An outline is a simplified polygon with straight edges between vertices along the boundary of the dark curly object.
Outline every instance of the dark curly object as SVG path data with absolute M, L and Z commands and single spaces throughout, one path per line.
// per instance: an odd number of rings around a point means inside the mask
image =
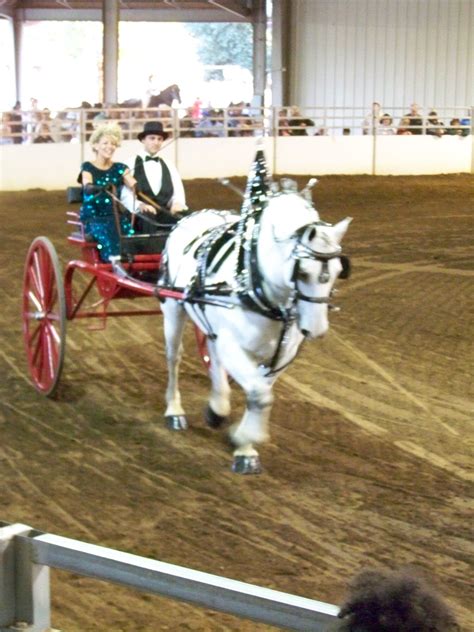
M 419 574 L 412 570 L 403 569 L 398 571 L 390 572 L 371 570 L 364 570 L 349 583 L 349 596 L 338 615 L 342 620 L 336 630 L 343 632 L 445 632 L 460 630 L 449 608 Z

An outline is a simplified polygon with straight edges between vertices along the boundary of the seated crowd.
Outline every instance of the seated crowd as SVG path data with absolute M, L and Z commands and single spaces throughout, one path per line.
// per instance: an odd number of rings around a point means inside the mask
M 235 103 L 231 102 L 227 108 L 201 107 L 201 100 L 185 109 L 176 121 L 173 109 L 165 104 L 153 109 L 140 109 L 135 101 L 131 100 L 115 105 L 93 104 L 83 101 L 79 107 L 57 112 L 53 118 L 49 107 L 39 108 L 37 99 L 32 98 L 29 110 L 23 110 L 20 101 L 9 111 L 3 112 L 0 124 L 0 144 L 19 144 L 68 142 L 79 143 L 81 138 L 81 127 L 85 128 L 85 138 L 87 142 L 98 125 L 106 121 L 112 121 L 120 125 L 125 140 L 134 139 L 146 119 L 160 120 L 167 131 L 172 133 L 174 124 L 178 124 L 180 138 L 242 137 L 271 133 L 265 125 L 260 111 L 252 109 L 251 105 L 242 101 Z M 362 135 L 419 135 L 424 134 L 440 137 L 447 135 L 467 137 L 470 133 L 471 122 L 469 117 L 453 117 L 447 122 L 442 121 L 435 110 L 430 110 L 425 118 L 416 103 L 412 104 L 408 112 L 399 118 L 398 124 L 394 124 L 394 117 L 388 112 L 383 112 L 381 105 L 374 101 L 371 111 L 362 122 Z M 279 109 L 274 125 L 278 136 L 288 136 L 329 135 L 328 127 L 319 127 L 317 123 L 301 112 L 298 106 L 290 106 Z M 336 134 L 351 135 L 351 129 L 345 126 L 337 128 L 333 126 L 331 133 Z
M 471 122 L 468 117 L 462 119 L 458 118 L 452 118 L 447 125 L 439 119 L 437 112 L 435 110 L 431 110 L 425 120 L 422 114 L 419 105 L 414 102 L 410 107 L 409 112 L 401 116 L 397 127 L 393 123 L 393 117 L 388 113 L 383 113 L 381 106 L 377 101 L 372 104 L 372 111 L 365 117 L 362 127 L 363 134 L 392 135 L 420 135 L 425 134 L 440 137 L 444 135 L 465 136 L 470 135 L 470 126 Z

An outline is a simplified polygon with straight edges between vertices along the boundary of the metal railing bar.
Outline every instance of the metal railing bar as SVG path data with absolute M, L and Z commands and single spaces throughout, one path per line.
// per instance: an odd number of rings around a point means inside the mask
M 51 534 L 41 534 L 33 536 L 16 536 L 22 545 L 31 548 L 31 556 L 34 563 L 68 571 L 188 602 L 193 604 L 286 629 L 324 632 L 337 617 L 339 608 L 333 605 L 246 583 L 170 564 Z

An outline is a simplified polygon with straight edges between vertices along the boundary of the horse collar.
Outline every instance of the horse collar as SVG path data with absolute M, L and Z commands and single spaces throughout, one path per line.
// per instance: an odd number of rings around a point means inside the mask
M 242 303 L 251 310 L 273 320 L 288 322 L 293 322 L 295 316 L 292 309 L 284 306 L 274 304 L 268 297 L 264 287 L 264 280 L 259 267 L 257 252 L 257 245 L 260 228 L 261 213 L 262 209 L 258 209 L 243 217 L 239 226 L 239 248 L 237 260 L 236 278 L 238 286 L 238 294 Z

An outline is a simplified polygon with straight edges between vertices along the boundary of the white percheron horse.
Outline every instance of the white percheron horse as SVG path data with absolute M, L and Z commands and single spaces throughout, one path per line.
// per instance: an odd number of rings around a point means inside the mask
M 334 225 L 322 222 L 307 195 L 301 195 L 293 189 L 268 194 L 262 204 L 241 216 L 224 211 L 204 210 L 181 220 L 169 237 L 163 257 L 161 286 L 182 290 L 184 299 L 161 298 L 169 378 L 166 394 L 167 407 L 165 415 L 170 429 L 186 429 L 187 423 L 178 386 L 178 371 L 182 349 L 182 333 L 187 314 L 207 336 L 212 386 L 206 413 L 207 422 L 212 427 L 219 427 L 230 414 L 229 374 L 241 387 L 246 394 L 246 409 L 241 420 L 230 429 L 230 437 L 235 449 L 232 470 L 241 473 L 257 473 L 262 470 L 255 446 L 269 439 L 268 424 L 273 399 L 272 388 L 277 377 L 294 359 L 303 340 L 321 337 L 327 332 L 329 302 L 333 286 L 338 276 L 348 276 L 349 261 L 341 253 L 341 241 L 352 218 L 347 218 Z

